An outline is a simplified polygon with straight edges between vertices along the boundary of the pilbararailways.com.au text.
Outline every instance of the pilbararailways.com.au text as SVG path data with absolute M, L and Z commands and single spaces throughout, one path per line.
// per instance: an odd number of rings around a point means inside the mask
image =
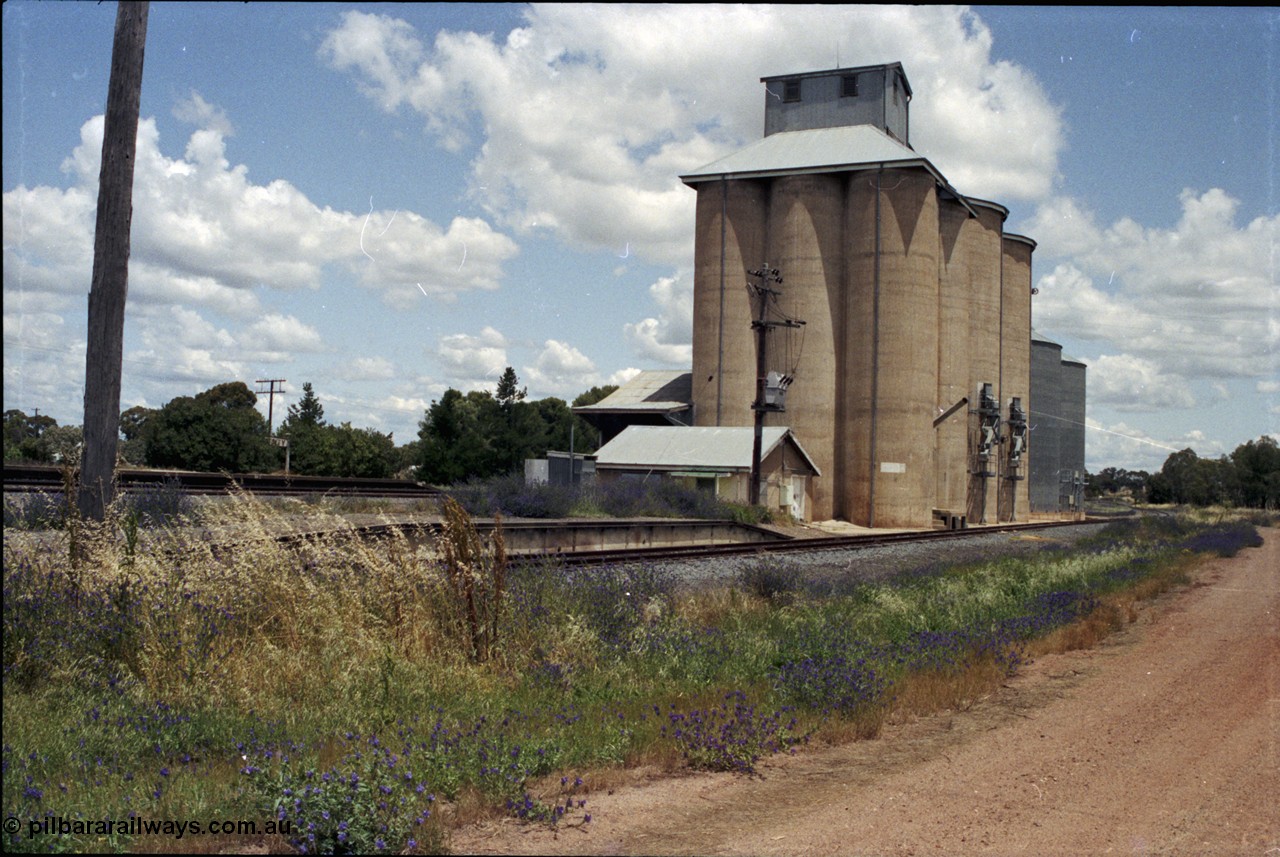
M 261 824 L 252 821 L 234 820 L 216 820 L 205 822 L 146 819 L 139 816 L 121 820 L 103 819 L 99 820 L 69 819 L 59 816 L 51 816 L 38 820 L 27 820 L 26 825 L 28 840 L 43 835 L 129 836 L 160 835 L 181 839 L 185 836 L 220 835 L 252 836 L 259 835 L 290 835 L 292 831 L 291 820 L 267 821 Z

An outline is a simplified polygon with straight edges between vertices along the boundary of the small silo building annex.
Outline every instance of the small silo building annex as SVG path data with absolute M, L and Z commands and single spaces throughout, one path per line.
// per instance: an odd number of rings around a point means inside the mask
M 1031 416 L 1030 503 L 1033 512 L 1056 516 L 1083 514 L 1083 499 L 1085 475 L 1085 364 L 1063 354 L 1062 346 L 1032 330 L 1032 389 L 1035 406 Z
M 812 517 L 878 527 L 929 527 L 940 517 L 952 524 L 1028 519 L 1031 509 L 1028 477 L 1036 446 L 1027 419 L 1035 404 L 1031 381 L 1031 262 L 1035 241 L 1003 231 L 1008 210 L 995 202 L 966 197 L 909 144 L 909 108 L 912 92 L 901 63 L 766 77 L 764 138 L 680 178 L 696 192 L 692 414 L 695 426 L 750 426 L 757 383 L 757 314 L 762 306 L 780 322 L 766 340 L 768 369 L 787 381 L 784 410 L 766 414 L 765 425 L 790 427 L 822 475 L 812 485 Z M 780 272 L 782 280 L 762 305 L 752 300 L 750 272 L 763 267 Z

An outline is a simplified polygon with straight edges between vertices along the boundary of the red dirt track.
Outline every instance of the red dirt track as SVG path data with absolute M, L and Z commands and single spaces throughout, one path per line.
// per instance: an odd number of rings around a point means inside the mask
M 795 756 L 764 760 L 757 778 L 712 773 L 658 778 L 587 795 L 591 824 L 554 831 L 501 820 L 456 831 L 450 845 L 457 853 L 846 855 L 1089 854 L 1211 854 L 1280 857 L 1280 529 L 1263 530 L 1264 546 L 1203 564 L 1192 587 L 1143 607 L 1137 621 L 1093 650 L 1041 657 L 992 695 L 969 708 L 885 727 L 881 738 L 833 748 L 807 748 Z

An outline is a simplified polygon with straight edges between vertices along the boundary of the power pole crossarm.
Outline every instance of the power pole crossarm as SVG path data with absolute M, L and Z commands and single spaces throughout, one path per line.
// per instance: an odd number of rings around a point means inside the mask
M 278 393 L 283 394 L 284 390 L 283 385 L 287 379 L 257 379 L 255 383 L 269 385 L 267 390 L 260 389 L 256 391 L 259 395 L 265 393 L 269 396 L 268 414 L 268 421 L 269 425 L 268 436 L 273 436 L 273 413 L 274 395 Z M 278 389 L 277 384 L 281 385 Z
M 750 276 L 759 279 L 759 286 L 748 286 L 752 292 L 759 300 L 756 317 L 751 322 L 756 334 L 757 382 L 756 389 L 756 398 L 752 406 L 754 413 L 753 426 L 754 430 L 749 491 L 749 501 L 753 506 L 760 503 L 760 491 L 763 423 L 766 411 L 782 411 L 780 391 L 773 401 L 768 394 L 767 337 L 774 327 L 801 327 L 804 322 L 794 320 L 772 321 L 768 319 L 769 301 L 779 293 L 768 284 L 782 285 L 782 278 L 778 269 L 769 267 L 766 263 L 762 268 L 747 272 Z M 782 386 L 791 382 L 788 375 Z
M 114 495 L 114 471 L 118 444 L 124 319 L 127 288 L 132 208 L 132 191 L 148 7 L 148 2 L 119 2 L 117 13 L 104 127 L 91 287 L 89 295 L 83 430 L 84 444 L 81 466 L 79 509 L 85 518 L 101 521 Z

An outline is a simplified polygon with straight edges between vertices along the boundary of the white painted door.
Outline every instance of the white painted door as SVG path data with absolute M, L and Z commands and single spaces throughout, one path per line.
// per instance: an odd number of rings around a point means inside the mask
M 790 502 L 790 513 L 797 520 L 805 520 L 805 499 L 806 477 L 793 475 L 791 479 Z

